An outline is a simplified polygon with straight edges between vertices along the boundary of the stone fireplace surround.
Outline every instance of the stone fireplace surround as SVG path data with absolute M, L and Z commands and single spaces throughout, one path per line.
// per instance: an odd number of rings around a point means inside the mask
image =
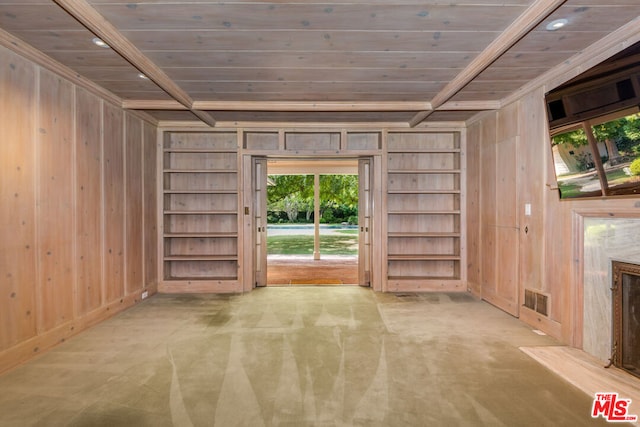
M 583 351 L 607 363 L 612 353 L 612 342 L 611 337 L 613 332 L 612 309 L 613 302 L 611 289 L 612 283 L 612 261 L 620 261 L 635 264 L 640 264 L 640 218 L 624 218 L 594 217 L 588 216 L 583 218 Z

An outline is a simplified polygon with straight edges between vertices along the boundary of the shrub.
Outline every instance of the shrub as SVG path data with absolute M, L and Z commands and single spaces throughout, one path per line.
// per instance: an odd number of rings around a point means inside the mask
M 630 168 L 631 174 L 636 176 L 640 175 L 640 157 L 638 158 L 637 158 L 631 163 Z

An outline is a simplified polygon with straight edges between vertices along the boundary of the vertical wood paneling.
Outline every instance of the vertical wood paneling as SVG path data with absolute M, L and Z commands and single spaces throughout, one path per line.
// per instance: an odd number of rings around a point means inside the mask
M 35 301 L 36 267 L 34 203 L 34 128 L 33 124 L 34 116 L 36 85 L 36 69 L 34 65 L 5 49 L 0 46 L 0 233 L 1 238 L 0 245 L 0 352 L 35 335 L 36 331 L 36 305 Z
M 38 180 L 37 210 L 38 232 L 38 275 L 39 279 L 38 294 L 40 314 L 38 323 L 41 330 L 48 330 L 73 318 L 74 300 L 73 241 L 74 237 L 73 220 L 73 168 L 69 167 L 73 159 L 74 90 L 71 84 L 51 73 L 42 70 L 40 74 L 40 86 L 38 102 L 38 134 L 37 138 Z
M 520 232 L 519 254 L 521 293 L 525 288 L 536 289 L 546 292 L 548 288 L 543 277 L 543 270 L 539 266 L 543 265 L 544 243 L 544 192 L 551 192 L 550 188 L 542 183 L 546 182 L 544 173 L 545 155 L 551 149 L 544 124 L 543 95 L 542 91 L 538 90 L 524 97 L 521 102 L 520 116 L 518 120 L 523 125 L 518 164 L 518 192 L 520 196 L 519 216 Z M 525 216 L 524 207 L 526 203 L 531 204 L 531 216 Z
M 512 104 L 494 114 L 483 119 L 481 123 L 480 170 L 480 224 L 481 294 L 484 299 L 513 315 L 517 316 L 519 312 L 518 251 L 518 214 L 517 167 L 519 138 L 518 133 L 518 104 Z
M 143 136 L 144 138 L 144 155 L 143 157 L 144 169 L 144 259 L 145 266 L 144 268 L 144 283 L 145 287 L 151 287 L 155 289 L 157 285 L 157 247 L 158 243 L 157 236 L 157 188 L 156 184 L 157 166 L 156 158 L 157 152 L 157 133 L 155 128 L 145 123 Z
M 156 206 L 155 129 L 150 125 L 144 131 L 147 154 L 152 158 L 144 170 L 145 185 L 151 192 L 143 192 L 142 121 L 131 116 L 125 126 L 125 112 L 120 108 L 104 104 L 102 100 L 0 46 L 0 210 L 0 372 L 7 370 L 99 321 L 103 320 L 139 301 L 143 278 L 143 235 L 151 236 L 147 249 L 156 245 L 155 228 L 158 220 L 151 221 L 147 231 L 143 227 L 143 203 L 147 204 L 146 217 L 154 219 Z M 155 248 L 145 260 L 154 273 Z M 126 155 L 124 135 L 126 125 L 130 130 Z M 125 273 L 129 273 L 130 290 L 125 292 Z M 129 256 L 129 268 L 125 267 L 125 241 Z M 151 274 L 147 280 L 154 282 L 156 277 Z M 125 175 L 130 185 L 125 187 Z
M 78 267 L 77 278 L 79 313 L 84 314 L 100 306 L 102 293 L 102 206 L 102 159 L 101 124 L 102 116 L 100 100 L 84 90 L 78 88 L 76 98 L 76 171 L 77 175 L 76 186 L 76 227 L 77 249 L 76 259 Z
M 143 284 L 143 248 L 142 244 L 143 236 L 143 217 L 142 202 L 143 198 L 142 177 L 142 124 L 140 120 L 130 115 L 126 115 L 126 124 L 125 153 L 126 158 L 125 165 L 126 224 L 126 282 L 126 294 L 142 288 Z
M 481 171 L 480 176 L 481 196 L 480 213 L 481 235 L 481 248 L 482 296 L 495 293 L 496 273 L 496 233 L 495 229 L 496 217 L 495 201 L 496 197 L 496 178 L 495 174 L 496 168 L 496 115 L 492 114 L 483 120 L 480 153 Z
M 480 249 L 481 245 L 480 234 L 480 224 L 479 220 L 480 210 L 480 148 L 482 132 L 482 122 L 476 122 L 469 127 L 467 131 L 466 167 L 467 191 L 467 197 L 466 201 L 467 209 L 467 270 L 468 288 L 474 295 L 479 296 L 481 293 L 480 285 L 481 281 L 481 270 Z
M 123 133 L 124 115 L 122 110 L 108 103 L 104 103 L 103 119 L 104 123 L 103 149 L 104 157 L 104 192 L 105 210 L 104 217 L 105 243 L 104 247 L 105 297 L 107 302 L 113 301 L 123 296 L 125 291 L 124 282 L 125 269 L 124 265 L 125 255 L 124 241 L 125 223 L 124 188 L 124 137 Z
M 519 137 L 518 132 L 518 103 L 514 103 L 498 111 L 497 132 L 498 137 L 496 173 L 497 193 L 496 205 L 497 211 L 497 260 L 498 264 L 497 275 L 497 294 L 501 301 L 500 306 L 513 315 L 517 316 L 519 311 L 518 252 L 518 207 L 517 174 Z
M 516 228 L 517 224 L 517 183 L 516 179 L 517 161 L 517 138 L 512 138 L 499 142 L 496 147 L 496 193 L 497 197 L 495 205 L 496 211 L 496 224 L 500 227 Z
M 571 277 L 571 266 L 573 262 L 573 241 L 574 237 L 572 233 L 572 203 L 560 202 L 558 194 L 554 191 L 548 191 L 545 195 L 545 209 L 548 220 L 544 222 L 545 226 L 545 242 L 544 267 L 545 277 L 543 289 L 551 295 L 551 318 L 560 321 L 568 310 L 568 305 L 573 302 L 566 300 L 565 296 L 569 294 L 568 287 L 572 282 Z M 594 205 L 594 203 L 576 203 L 580 205 Z M 565 319 L 568 323 L 571 319 Z

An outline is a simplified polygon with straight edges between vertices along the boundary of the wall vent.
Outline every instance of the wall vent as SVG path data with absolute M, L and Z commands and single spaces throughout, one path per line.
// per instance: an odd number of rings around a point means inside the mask
M 524 306 L 542 315 L 547 316 L 549 312 L 548 308 L 549 300 L 549 296 L 540 292 L 533 290 L 529 289 L 525 289 L 524 302 Z

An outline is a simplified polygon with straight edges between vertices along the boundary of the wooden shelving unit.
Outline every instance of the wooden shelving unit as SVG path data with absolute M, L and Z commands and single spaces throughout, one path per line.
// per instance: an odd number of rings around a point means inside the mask
M 436 286 L 445 289 L 448 282 L 453 288 L 459 284 L 461 277 L 461 210 L 461 153 L 459 133 L 389 132 L 386 155 L 387 167 L 387 286 L 389 290 L 423 289 Z
M 163 273 L 165 282 L 176 283 L 182 281 L 188 285 L 193 282 L 203 283 L 209 281 L 230 289 L 238 283 L 238 161 L 236 132 L 165 132 L 163 151 Z

